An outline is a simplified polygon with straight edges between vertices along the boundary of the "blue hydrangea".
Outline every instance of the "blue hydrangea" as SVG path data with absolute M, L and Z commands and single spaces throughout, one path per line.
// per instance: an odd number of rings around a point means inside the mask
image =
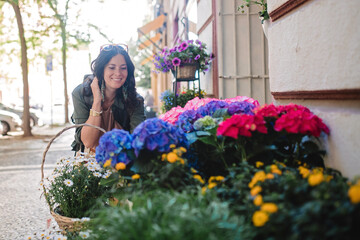
M 197 111 L 190 109 L 192 110 L 187 110 L 182 113 L 179 117 L 175 124 L 175 126 L 179 127 L 180 128 L 185 132 L 188 133 L 193 131 L 194 130 L 193 125 L 196 120 L 202 117 Z
M 131 158 L 131 154 L 127 154 L 133 150 L 131 145 L 132 141 L 132 137 L 128 131 L 118 129 L 114 129 L 107 132 L 100 137 L 99 144 L 96 148 L 96 154 L 95 158 L 100 165 L 103 165 L 107 160 L 112 159 L 112 165 L 114 168 L 117 163 L 122 162 L 125 164 L 128 164 L 134 160 Z
M 204 117 L 205 116 L 212 116 L 216 110 L 223 108 L 228 108 L 229 104 L 228 102 L 215 100 L 213 101 L 212 101 L 203 106 L 202 106 L 197 109 L 197 113 Z
M 159 153 L 164 153 L 170 151 L 170 145 L 174 144 L 177 148 L 181 146 L 188 148 L 188 144 L 186 136 L 183 130 L 163 120 L 156 118 L 152 118 L 146 120 L 137 126 L 134 130 L 132 136 L 133 137 L 132 146 L 134 148 L 135 154 L 138 157 L 141 151 L 144 150 L 155 151 Z
M 243 114 L 254 115 L 253 111 L 251 110 L 255 108 L 255 105 L 251 103 L 243 101 L 239 102 L 232 102 L 228 107 L 228 114 L 230 115 L 239 114 Z

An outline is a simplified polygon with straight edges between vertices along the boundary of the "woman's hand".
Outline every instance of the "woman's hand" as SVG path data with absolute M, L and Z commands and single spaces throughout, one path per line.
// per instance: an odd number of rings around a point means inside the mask
M 94 99 L 94 103 L 101 103 L 102 97 L 101 92 L 98 81 L 97 77 L 94 77 L 94 78 L 90 86 L 91 86 L 92 91 Z

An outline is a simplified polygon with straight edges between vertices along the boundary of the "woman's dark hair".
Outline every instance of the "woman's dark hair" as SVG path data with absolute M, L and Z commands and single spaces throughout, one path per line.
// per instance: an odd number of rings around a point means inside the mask
M 139 105 L 139 101 L 137 100 L 135 84 L 135 76 L 134 78 L 135 67 L 130 58 L 127 52 L 120 46 L 112 46 L 111 48 L 106 50 L 102 50 L 99 55 L 96 59 L 92 61 L 91 65 L 91 69 L 94 76 L 96 76 L 99 82 L 100 88 L 104 78 L 104 71 L 105 67 L 111 59 L 115 56 L 119 54 L 123 55 L 127 66 L 128 75 L 126 80 L 124 84 L 121 88 L 117 89 L 116 95 L 121 98 L 128 112 L 131 112 L 138 103 Z M 85 81 L 84 91 L 84 95 L 91 95 L 92 93 L 90 85 L 93 78 L 90 78 L 90 81 Z M 123 92 L 123 88 L 125 88 L 128 96 L 124 96 Z

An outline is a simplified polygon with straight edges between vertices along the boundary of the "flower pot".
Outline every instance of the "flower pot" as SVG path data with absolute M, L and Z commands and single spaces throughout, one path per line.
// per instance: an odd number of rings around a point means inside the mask
M 266 38 L 268 38 L 268 28 L 270 24 L 270 20 L 268 19 L 266 20 L 264 20 L 262 24 L 263 31 Z
M 198 64 L 196 63 L 185 63 L 177 67 L 175 71 L 172 71 L 173 74 L 176 79 L 194 79 L 195 77 L 196 72 L 198 68 Z

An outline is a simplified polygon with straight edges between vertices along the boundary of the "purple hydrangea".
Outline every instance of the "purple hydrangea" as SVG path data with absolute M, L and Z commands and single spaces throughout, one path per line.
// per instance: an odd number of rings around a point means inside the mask
M 183 131 L 188 133 L 193 131 L 194 129 L 193 125 L 196 120 L 202 117 L 197 111 L 190 109 L 191 110 L 187 110 L 182 113 L 181 114 L 175 124 L 175 126 L 176 126 L 182 129 Z
M 240 114 L 254 115 L 252 111 L 255 107 L 255 105 L 251 103 L 243 101 L 240 102 L 236 101 L 238 102 L 234 102 L 230 103 L 229 107 L 228 108 L 228 113 L 229 115 Z
M 165 121 L 157 118 L 152 118 L 146 120 L 137 126 L 134 130 L 132 136 L 133 137 L 132 146 L 134 148 L 135 154 L 137 158 L 142 150 L 156 151 L 159 153 L 165 153 L 170 151 L 170 145 L 174 144 L 177 148 L 178 147 L 182 146 L 187 148 L 188 144 L 184 131 Z
M 131 144 L 132 142 L 132 137 L 128 131 L 118 129 L 114 129 L 107 132 L 100 137 L 99 144 L 96 148 L 96 154 L 95 158 L 100 165 L 103 165 L 107 160 L 111 159 L 113 168 L 116 164 L 120 162 L 127 164 L 135 160 L 130 158 L 131 154 L 128 154 L 129 151 L 133 151 Z

